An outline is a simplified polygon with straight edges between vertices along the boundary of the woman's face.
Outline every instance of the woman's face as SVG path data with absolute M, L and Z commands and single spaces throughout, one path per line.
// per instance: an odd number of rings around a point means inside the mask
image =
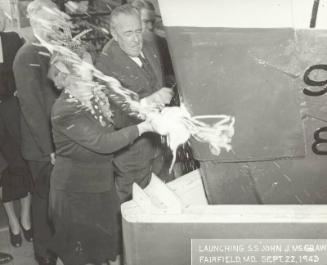
M 75 66 L 75 74 L 81 78 L 81 80 L 88 81 L 92 81 L 93 79 L 93 75 L 92 68 L 93 66 L 92 59 L 91 55 L 87 52 L 84 52 L 82 56 L 82 58 L 83 62 L 80 64 Z
M 68 86 L 69 86 L 69 76 L 66 74 L 59 72 L 58 72 L 53 79 L 54 83 L 57 88 L 58 89 L 60 90 Z
M 79 79 L 80 77 L 80 81 L 92 81 L 93 77 L 92 71 L 90 69 L 86 64 L 82 63 L 83 64 L 79 65 L 77 71 L 76 70 L 75 74 Z
M 93 68 L 92 59 L 90 54 L 85 51 L 82 57 L 82 61 L 78 60 L 78 61 L 71 60 L 71 61 L 62 55 L 58 55 L 58 57 L 54 57 L 48 73 L 48 77 L 53 81 L 58 89 L 68 88 L 74 86 L 83 86 L 84 84 L 89 86 L 89 82 L 93 80 Z

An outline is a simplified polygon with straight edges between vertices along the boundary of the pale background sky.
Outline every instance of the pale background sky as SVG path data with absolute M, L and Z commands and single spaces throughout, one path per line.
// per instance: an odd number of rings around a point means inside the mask
M 158 0 L 163 19 L 164 25 L 169 26 L 197 26 L 220 27 L 242 27 L 267 28 L 284 27 L 309 28 L 313 4 L 314 0 Z M 327 29 L 327 0 L 320 0 L 317 18 L 316 28 Z

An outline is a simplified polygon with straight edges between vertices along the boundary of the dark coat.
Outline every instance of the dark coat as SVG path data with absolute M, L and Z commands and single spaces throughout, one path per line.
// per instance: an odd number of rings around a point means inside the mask
M 31 43 L 27 43 L 19 50 L 16 56 L 13 67 L 17 91 L 22 114 L 21 118 L 22 152 L 25 159 L 39 161 L 50 161 L 50 153 L 54 152 L 53 140 L 52 140 L 50 119 L 52 106 L 59 93 L 59 92 L 48 78 L 49 60 L 50 57 L 45 55 L 50 53 L 45 48 Z
M 123 86 L 137 93 L 140 99 L 150 95 L 154 92 L 163 87 L 163 78 L 161 60 L 156 48 L 148 43 L 144 43 L 143 48 L 143 54 L 148 60 L 155 74 L 157 81 L 154 87 L 151 87 L 145 71 L 140 67 L 121 49 L 116 41 L 111 40 L 110 45 L 106 45 L 96 63 L 96 67 L 105 74 L 116 78 L 121 82 Z M 120 127 L 125 127 L 140 121 L 125 114 L 120 111 L 121 108 L 113 103 L 115 115 L 115 126 Z
M 3 189 L 2 201 L 5 202 L 16 200 L 27 196 L 28 192 L 32 192 L 32 178 L 31 173 L 26 162 L 23 158 L 21 152 L 20 119 L 20 111 L 17 98 L 14 96 L 8 96 L 0 102 L 0 151 L 8 164 L 8 167 L 3 174 L 1 182 Z
M 123 86 L 137 93 L 140 99 L 150 95 L 154 92 L 160 89 L 163 85 L 163 78 L 161 61 L 156 49 L 147 43 L 143 44 L 143 53 L 152 67 L 157 79 L 155 85 L 151 87 L 145 71 L 140 67 L 121 49 L 116 41 L 112 41 L 101 54 L 97 61 L 96 67 L 107 75 L 115 77 L 121 82 Z M 162 168 L 160 164 L 157 171 L 153 168 L 154 162 L 158 158 L 162 159 L 160 155 L 161 149 L 160 137 L 153 133 L 146 133 L 137 139 L 133 145 L 123 149 L 115 154 L 114 163 L 117 179 L 118 192 L 122 201 L 129 199 L 131 194 L 132 183 L 137 182 L 141 187 L 145 187 L 149 182 L 152 171 L 156 173 Z M 137 118 L 132 118 L 122 111 L 118 107 L 113 109 L 115 126 L 119 128 L 125 127 L 140 122 Z
M 155 87 L 149 87 L 149 83 L 146 77 L 144 70 L 140 67 L 121 49 L 116 41 L 111 41 L 110 45 L 106 45 L 104 49 L 99 57 L 97 61 L 97 68 L 105 74 L 112 76 L 120 80 L 120 81 L 125 87 L 130 89 L 139 94 L 140 98 L 142 98 L 150 94 L 159 89 L 163 86 L 163 82 L 162 65 L 159 55 L 156 48 L 152 46 L 149 42 L 144 42 L 142 51 L 144 55 L 148 60 L 152 67 L 156 75 L 157 79 L 157 83 Z
M 2 45 L 3 63 L 0 63 L 0 100 L 9 96 L 12 96 L 15 90 L 15 84 L 13 72 L 12 67 L 13 69 L 13 64 L 15 56 L 18 50 L 24 43 L 22 38 L 20 38 L 18 34 L 14 32 L 0 32 L 0 36 Z
M 55 189 L 72 191 L 77 192 L 101 192 L 110 190 L 114 187 L 113 182 L 113 170 L 112 161 L 113 157 L 112 153 L 117 151 L 123 147 L 131 144 L 138 136 L 138 130 L 136 126 L 130 126 L 119 131 L 115 131 L 112 124 L 105 127 L 103 127 L 87 109 L 79 107 L 75 102 L 67 102 L 68 97 L 66 93 L 62 93 L 53 106 L 52 119 L 54 141 L 56 148 L 56 163 L 53 170 L 51 180 L 51 187 Z
M 3 173 L 1 182 L 3 189 L 2 201 L 5 202 L 11 201 L 25 197 L 32 189 L 32 177 L 26 161 L 22 158 L 21 149 L 20 120 L 20 110 L 17 98 L 13 95 L 16 89 L 13 71 L 13 64 L 16 53 L 23 44 L 23 38 L 22 40 L 16 32 L 0 32 L 0 36 L 3 50 L 3 63 L 0 63 L 0 150 L 5 159 L 8 164 L 8 168 Z

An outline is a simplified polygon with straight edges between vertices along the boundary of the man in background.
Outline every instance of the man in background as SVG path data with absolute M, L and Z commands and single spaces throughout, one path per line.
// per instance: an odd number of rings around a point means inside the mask
M 57 91 L 47 76 L 48 72 L 50 55 L 48 50 L 40 44 L 40 40 L 47 40 L 51 37 L 49 28 L 56 27 L 57 16 L 56 12 L 52 12 L 57 8 L 55 4 L 49 0 L 35 0 L 28 5 L 27 10 L 34 36 L 34 40 L 24 45 L 18 52 L 15 59 L 13 67 L 20 106 L 22 115 L 21 116 L 22 152 L 24 157 L 28 162 L 34 181 L 34 189 L 32 197 L 32 223 L 34 231 L 34 246 L 35 258 L 40 265 L 56 264 L 56 258 L 51 255 L 46 247 L 50 237 L 52 236 L 52 228 L 48 219 L 48 203 L 50 176 L 55 160 L 54 149 L 51 130 L 50 119 L 51 109 L 54 102 L 58 95 Z

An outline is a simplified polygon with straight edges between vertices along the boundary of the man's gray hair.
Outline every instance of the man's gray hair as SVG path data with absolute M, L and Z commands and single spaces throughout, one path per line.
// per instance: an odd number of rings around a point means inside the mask
M 110 29 L 111 32 L 115 30 L 117 23 L 118 17 L 122 15 L 131 16 L 140 16 L 140 14 L 138 10 L 129 4 L 125 4 L 117 7 L 112 11 L 109 19 Z

